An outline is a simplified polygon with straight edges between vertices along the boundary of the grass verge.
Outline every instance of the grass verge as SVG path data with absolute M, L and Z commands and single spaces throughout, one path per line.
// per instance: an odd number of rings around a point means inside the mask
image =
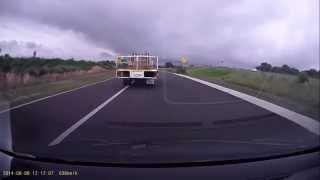
M 37 99 L 65 91 L 80 87 L 84 85 L 93 83 L 105 80 L 113 77 L 115 73 L 111 70 L 108 71 L 90 74 L 86 74 L 69 78 L 62 80 L 51 82 L 42 82 L 22 87 L 13 88 L 7 89 L 1 89 L 0 94 L 0 111 L 5 109 L 25 103 Z
M 268 101 L 313 118 L 319 120 L 320 113 L 319 112 L 319 79 L 310 78 L 308 82 L 304 83 L 299 82 L 298 76 L 264 72 L 257 71 L 257 72 L 241 69 L 236 69 L 220 67 L 218 68 L 192 68 L 187 71 L 188 75 L 211 82 L 255 96 Z

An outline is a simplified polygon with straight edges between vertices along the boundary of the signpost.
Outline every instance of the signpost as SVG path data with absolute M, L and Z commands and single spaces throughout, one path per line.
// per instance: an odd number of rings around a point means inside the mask
M 188 62 L 187 58 L 183 56 L 184 57 L 181 57 L 180 61 L 182 65 L 183 66 L 187 64 Z

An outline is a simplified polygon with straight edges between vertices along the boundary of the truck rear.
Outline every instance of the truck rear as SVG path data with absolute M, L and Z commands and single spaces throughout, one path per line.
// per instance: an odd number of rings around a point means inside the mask
M 141 55 L 133 54 L 134 55 L 124 56 L 117 56 L 116 59 L 116 77 L 120 79 L 122 79 L 124 85 L 127 85 L 132 84 L 138 81 L 143 81 L 145 84 L 150 85 L 154 85 L 158 75 L 158 57 L 156 56 L 151 56 L 148 54 Z

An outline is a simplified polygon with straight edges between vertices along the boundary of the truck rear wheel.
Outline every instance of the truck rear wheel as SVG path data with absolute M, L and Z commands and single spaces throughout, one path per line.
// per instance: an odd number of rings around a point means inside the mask
M 130 79 L 122 79 L 122 82 L 124 86 L 126 86 L 130 84 Z

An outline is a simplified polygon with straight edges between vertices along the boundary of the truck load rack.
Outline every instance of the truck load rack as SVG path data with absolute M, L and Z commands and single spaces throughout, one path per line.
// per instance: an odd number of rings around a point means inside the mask
M 127 85 L 135 83 L 137 81 L 144 81 L 146 84 L 155 85 L 155 80 L 157 79 L 158 73 L 158 57 L 156 56 L 151 56 L 147 54 L 145 55 L 139 55 L 133 54 L 135 55 L 123 56 L 117 56 L 116 59 L 116 76 L 118 79 L 122 79 L 124 85 Z

